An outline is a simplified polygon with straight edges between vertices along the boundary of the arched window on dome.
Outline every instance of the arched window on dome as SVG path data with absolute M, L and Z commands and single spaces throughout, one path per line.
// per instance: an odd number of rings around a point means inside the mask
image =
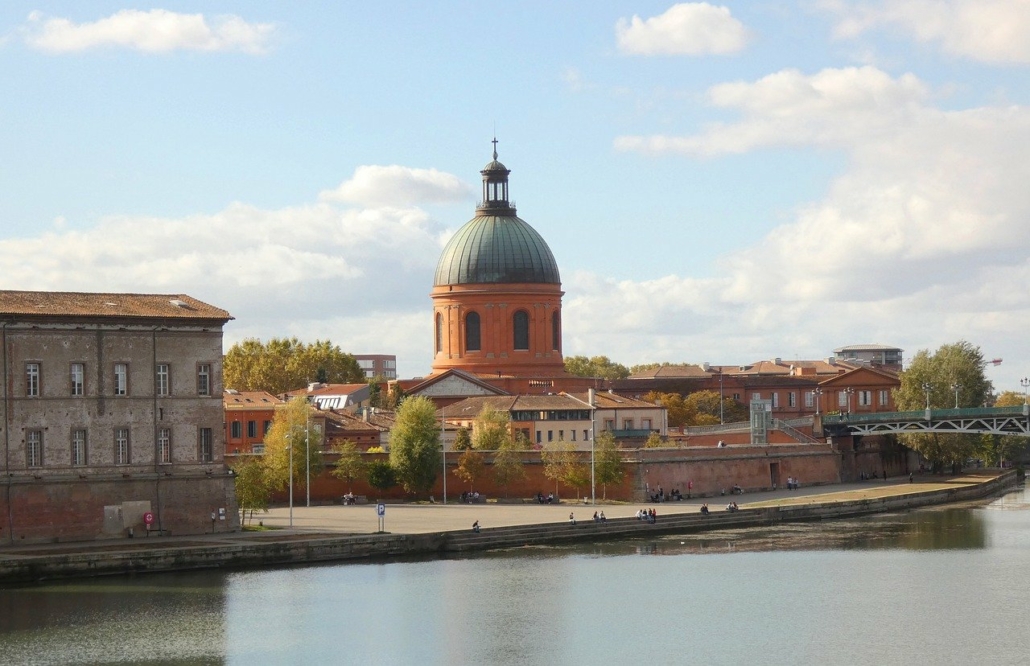
M 551 329 L 552 327 L 552 350 L 556 351 L 560 351 L 560 316 L 557 310 L 552 313 Z
M 465 323 L 465 351 L 480 351 L 481 347 L 481 338 L 480 315 L 476 312 L 471 312 L 466 316 Z
M 518 310 L 513 317 L 513 330 L 514 350 L 529 350 L 529 316 L 527 312 L 523 310 Z
M 438 353 L 442 352 L 443 322 L 442 314 L 437 313 L 435 322 L 436 326 L 435 336 L 436 340 L 436 352 Z

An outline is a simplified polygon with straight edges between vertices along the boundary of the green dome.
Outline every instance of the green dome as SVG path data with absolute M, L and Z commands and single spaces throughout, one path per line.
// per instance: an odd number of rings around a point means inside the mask
M 550 249 L 539 233 L 523 220 L 515 216 L 486 215 L 481 214 L 468 222 L 450 239 L 439 260 L 435 276 L 434 286 L 465 284 L 541 283 L 560 284 L 558 268 Z

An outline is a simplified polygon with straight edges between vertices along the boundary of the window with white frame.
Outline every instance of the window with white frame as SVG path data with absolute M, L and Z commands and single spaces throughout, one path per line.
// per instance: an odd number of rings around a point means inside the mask
M 31 397 L 38 397 L 40 394 L 40 386 L 41 364 L 37 362 L 26 363 L 26 396 Z
M 652 419 L 647 418 L 643 418 L 641 425 L 642 429 L 647 430 L 652 430 Z
M 158 364 L 156 367 L 156 391 L 158 396 L 170 396 L 170 373 L 168 364 Z
M 128 465 L 130 462 L 130 451 L 129 428 L 117 428 L 115 431 L 115 464 L 120 465 Z
M 879 392 L 879 406 L 885 406 L 889 405 L 889 390 L 881 389 Z
M 615 423 L 614 419 L 604 419 L 604 429 L 611 431 L 615 429 Z
M 119 396 L 123 396 L 127 395 L 128 369 L 128 364 L 124 363 L 116 363 L 114 366 L 114 395 Z
M 203 396 L 207 396 L 211 395 L 211 365 L 206 363 L 202 363 L 197 365 L 197 385 L 198 395 Z
M 778 392 L 772 392 L 771 396 L 772 398 L 772 407 L 775 408 L 779 408 L 779 396 Z
M 868 390 L 858 390 L 858 406 L 872 406 L 872 391 Z
M 200 462 L 213 462 L 213 441 L 211 428 L 199 428 L 198 440 L 199 456 Z
M 756 401 L 761 399 L 761 395 L 760 392 L 752 392 L 751 397 L 752 401 Z
M 26 467 L 33 468 L 43 467 L 43 440 L 42 431 L 38 430 L 30 430 L 26 432 Z
M 74 466 L 83 466 L 87 464 L 87 434 L 85 429 L 73 429 L 71 440 L 71 464 Z
M 161 464 L 171 464 L 171 428 L 160 428 L 158 432 L 158 462 Z
M 815 396 L 814 392 L 810 391 L 805 391 L 805 407 L 810 408 L 814 406 L 814 400 Z
M 84 392 L 84 363 L 72 363 L 70 366 L 70 396 L 83 396 Z
M 838 406 L 842 408 L 848 408 L 848 395 L 846 391 L 839 391 L 838 394 Z

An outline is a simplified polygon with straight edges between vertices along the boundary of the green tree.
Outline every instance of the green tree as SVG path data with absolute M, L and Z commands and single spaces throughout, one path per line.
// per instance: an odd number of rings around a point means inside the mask
M 683 396 L 677 393 L 665 393 L 652 391 L 645 395 L 645 401 L 660 404 L 667 409 L 668 426 L 681 427 L 694 424 L 696 418 L 696 406 L 687 404 Z
M 361 453 L 353 442 L 348 439 L 333 448 L 333 452 L 337 454 L 338 458 L 334 467 L 331 472 L 332 476 L 348 483 L 348 492 L 352 491 L 353 481 L 365 475 L 367 466 Z
M 992 386 L 983 373 L 984 359 L 980 349 L 965 341 L 941 346 L 933 355 L 927 350 L 920 350 L 913 358 L 908 368 L 901 373 L 901 385 L 894 392 L 895 403 L 900 411 L 917 411 L 925 409 L 927 398 L 932 409 L 954 408 L 956 389 L 960 407 L 979 407 L 988 402 L 992 393 Z M 904 444 L 919 451 L 937 469 L 951 464 L 953 471 L 958 471 L 963 463 L 980 445 L 979 436 L 974 434 L 932 433 L 907 433 L 899 436 Z
M 395 471 L 387 460 L 374 460 L 368 463 L 366 474 L 369 485 L 382 493 L 398 484 L 397 483 Z
M 439 425 L 436 419 L 436 411 L 433 401 L 423 396 L 415 396 L 404 400 L 397 412 L 395 424 L 390 437 L 390 463 L 397 475 L 398 480 L 408 493 L 426 492 L 433 487 L 441 462 L 441 446 Z
M 455 474 L 464 481 L 469 484 L 469 491 L 473 490 L 475 479 L 481 478 L 485 468 L 485 460 L 482 452 L 471 449 L 466 449 L 459 458 L 458 465 L 455 470 Z
M 474 449 L 486 451 L 496 451 L 501 449 L 504 444 L 511 441 L 510 420 L 509 414 L 492 408 L 485 405 L 475 420 L 472 435 L 472 444 Z
M 493 467 L 494 478 L 497 484 L 504 488 L 506 498 L 508 497 L 510 484 L 526 477 L 521 453 L 524 449 L 518 438 L 514 441 L 509 439 L 503 443 L 494 456 Z
M 369 388 L 369 407 L 381 408 L 383 407 L 382 400 L 383 400 L 381 384 L 383 381 L 383 377 L 377 376 L 368 380 Z
M 272 338 L 266 344 L 253 338 L 234 344 L 225 356 L 223 364 L 223 384 L 228 388 L 247 391 L 262 390 L 276 395 L 306 386 L 310 382 L 323 377 L 327 383 L 359 383 L 365 381 L 364 374 L 354 358 L 329 341 L 317 340 L 313 343 L 304 343 L 295 338 Z
M 689 413 L 693 413 L 693 422 L 685 424 L 697 426 L 720 424 L 720 415 L 726 423 L 734 423 L 748 420 L 747 408 L 731 398 L 720 398 L 719 392 L 712 390 L 702 390 L 687 395 L 684 399 L 684 405 Z M 720 414 L 720 403 L 722 407 L 722 414 Z
M 545 477 L 555 482 L 555 494 L 558 495 L 558 484 L 562 483 L 566 485 L 573 486 L 578 473 L 576 469 L 577 459 L 573 445 L 568 442 L 560 441 L 546 443 L 541 451 Z
M 458 428 L 453 445 L 453 450 L 458 451 L 466 451 L 473 448 L 470 432 L 466 427 L 463 426 Z
M 603 489 L 603 499 L 606 499 L 606 485 L 611 484 L 618 484 L 622 482 L 625 472 L 621 449 L 618 446 L 613 434 L 606 430 L 596 435 L 594 454 L 595 482 L 601 484 Z
M 626 379 L 630 373 L 626 366 L 612 361 L 606 356 L 595 356 L 590 358 L 583 356 L 564 357 L 564 367 L 566 372 L 576 376 L 601 378 L 609 380 Z
M 1030 438 L 1022 436 L 983 434 L 976 454 L 989 464 L 1000 466 L 1003 461 L 1012 459 L 1025 453 L 1030 443 Z M 994 400 L 994 407 L 1012 407 L 1023 406 L 1025 399 L 1024 394 L 1013 391 L 1004 391 Z
M 293 487 L 303 489 L 306 482 L 306 473 L 309 467 L 312 476 L 319 474 L 323 468 L 323 460 L 319 445 L 320 435 L 308 423 L 310 406 L 303 397 L 295 397 L 277 410 L 270 427 L 264 438 L 265 450 L 262 461 L 267 481 L 271 489 L 280 490 L 288 487 L 292 460 Z
M 651 432 L 644 444 L 644 448 L 661 448 L 667 445 L 658 432 Z
M 241 514 L 241 523 L 245 523 L 248 512 L 252 523 L 254 511 L 266 511 L 268 507 L 271 493 L 266 480 L 264 470 L 259 460 L 252 457 L 245 457 L 233 465 L 234 481 L 238 506 Z

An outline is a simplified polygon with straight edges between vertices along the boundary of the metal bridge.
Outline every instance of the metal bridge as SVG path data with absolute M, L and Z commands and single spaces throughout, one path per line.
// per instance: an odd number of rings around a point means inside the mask
M 1030 436 L 1030 406 L 1026 405 L 1011 407 L 945 409 L 927 409 L 918 411 L 857 414 L 825 415 L 821 417 L 824 431 L 829 435 L 869 435 L 890 433 L 942 432 L 947 433 L 985 433 L 1003 435 Z

